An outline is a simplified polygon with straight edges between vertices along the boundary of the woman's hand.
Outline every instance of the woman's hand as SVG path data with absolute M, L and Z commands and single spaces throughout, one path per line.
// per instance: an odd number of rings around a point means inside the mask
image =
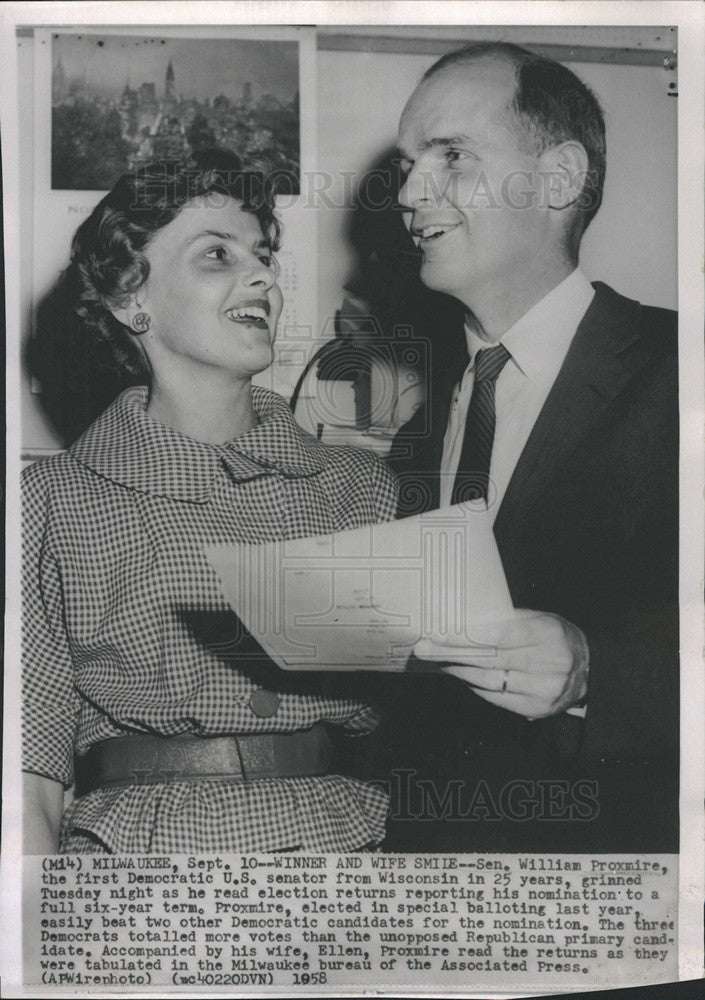
M 31 773 L 23 773 L 23 853 L 32 855 L 57 853 L 59 849 L 59 837 L 64 804 L 64 789 L 62 784 L 46 777 Z

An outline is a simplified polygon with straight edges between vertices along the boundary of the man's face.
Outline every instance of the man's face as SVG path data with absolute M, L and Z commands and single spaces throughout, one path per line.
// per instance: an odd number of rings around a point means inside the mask
M 484 57 L 440 71 L 416 89 L 402 114 L 399 131 L 399 146 L 407 176 L 399 196 L 406 224 L 422 252 L 421 278 L 428 287 L 457 297 L 472 309 L 474 299 L 478 294 L 495 296 L 533 274 L 549 237 L 547 213 L 539 205 L 539 158 L 523 151 L 512 128 L 508 108 L 515 92 L 514 70 L 506 60 Z

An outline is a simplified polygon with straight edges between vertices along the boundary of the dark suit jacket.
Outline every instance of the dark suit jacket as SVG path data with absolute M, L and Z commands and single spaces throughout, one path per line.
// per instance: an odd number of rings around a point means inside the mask
M 495 534 L 515 606 L 558 613 L 584 630 L 590 650 L 588 709 L 585 721 L 567 715 L 531 722 L 483 701 L 458 679 L 413 672 L 381 684 L 388 711 L 379 739 L 378 771 L 416 769 L 393 780 L 396 799 L 387 847 L 402 850 L 677 850 L 678 754 L 677 485 L 678 451 L 677 314 L 639 305 L 600 283 L 517 465 L 495 521 Z M 430 402 L 398 433 L 389 459 L 400 480 L 400 516 L 438 507 L 440 462 L 452 383 L 460 374 L 456 369 L 449 380 L 436 370 Z

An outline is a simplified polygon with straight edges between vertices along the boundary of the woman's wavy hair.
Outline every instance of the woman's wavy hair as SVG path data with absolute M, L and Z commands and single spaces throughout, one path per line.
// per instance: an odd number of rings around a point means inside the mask
M 235 153 L 219 149 L 202 149 L 181 160 L 159 160 L 146 163 L 123 175 L 77 230 L 73 239 L 70 264 L 63 276 L 64 288 L 74 312 L 80 318 L 83 336 L 89 338 L 91 350 L 101 355 L 101 366 L 128 383 L 149 382 L 149 373 L 135 337 L 112 314 L 110 307 L 118 306 L 143 285 L 149 276 L 149 263 L 145 251 L 155 233 L 170 223 L 187 203 L 200 196 L 231 197 L 241 201 L 244 209 L 255 215 L 272 250 L 278 250 L 281 231 L 280 224 L 274 213 L 274 195 L 263 174 L 244 169 Z

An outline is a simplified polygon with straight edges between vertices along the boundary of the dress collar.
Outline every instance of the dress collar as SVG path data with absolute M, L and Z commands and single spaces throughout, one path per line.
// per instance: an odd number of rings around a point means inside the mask
M 148 416 L 145 411 L 148 392 L 146 385 L 126 389 L 68 450 L 74 459 L 102 477 L 138 491 L 193 502 L 206 502 L 211 496 L 217 476 L 225 467 L 233 480 L 240 482 L 277 472 L 288 478 L 300 478 L 321 472 L 328 463 L 327 448 L 299 427 L 284 399 L 270 390 L 256 386 L 252 387 L 253 404 L 260 421 L 258 425 L 229 442 L 219 445 L 210 445 L 188 437 Z

